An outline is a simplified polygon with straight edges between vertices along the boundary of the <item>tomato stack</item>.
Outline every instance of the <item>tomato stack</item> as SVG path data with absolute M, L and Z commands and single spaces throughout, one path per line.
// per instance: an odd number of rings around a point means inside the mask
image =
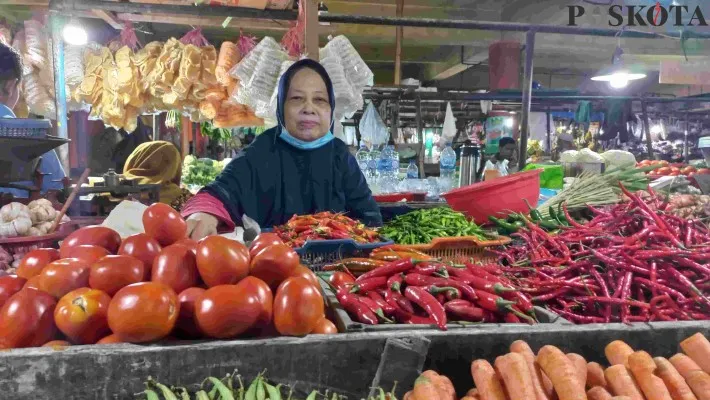
M 640 167 L 656 166 L 656 169 L 649 172 L 648 173 L 649 178 L 658 178 L 664 176 L 681 176 L 692 177 L 696 175 L 710 175 L 710 169 L 706 168 L 702 168 L 698 169 L 692 166 L 681 164 L 670 164 L 669 162 L 662 160 L 643 160 L 636 165 Z
M 299 256 L 275 234 L 263 233 L 248 248 L 241 243 L 219 236 L 208 237 L 199 242 L 187 238 L 187 225 L 178 213 L 165 204 L 153 204 L 143 214 L 144 232 L 121 240 L 119 234 L 105 226 L 89 226 L 76 231 L 66 238 L 59 249 L 43 248 L 28 253 L 18 266 L 17 275 L 0 276 L 0 348 L 127 342 L 139 343 L 156 341 L 167 337 L 227 339 L 244 336 L 285 335 L 300 336 L 312 333 L 337 333 L 337 329 L 325 316 L 324 303 L 318 280 L 314 273 L 300 264 Z

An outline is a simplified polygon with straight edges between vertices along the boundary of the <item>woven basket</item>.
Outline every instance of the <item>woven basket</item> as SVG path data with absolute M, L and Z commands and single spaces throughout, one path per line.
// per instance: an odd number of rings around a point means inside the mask
M 488 248 L 505 245 L 511 242 L 511 239 L 507 237 L 500 237 L 495 240 L 485 241 L 473 236 L 467 237 L 446 237 L 434 238 L 430 244 L 408 245 L 402 247 L 409 248 L 446 261 L 461 262 L 465 261 L 484 262 L 492 262 L 497 260 L 497 256 L 488 251 Z

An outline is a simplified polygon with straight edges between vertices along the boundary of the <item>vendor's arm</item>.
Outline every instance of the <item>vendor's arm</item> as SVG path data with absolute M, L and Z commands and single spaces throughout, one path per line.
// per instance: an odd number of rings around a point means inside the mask
M 219 199 L 208 193 L 203 191 L 191 198 L 183 207 L 181 215 L 188 220 L 188 234 L 194 239 L 200 239 L 205 236 L 212 234 L 216 234 L 220 226 L 228 230 L 233 230 L 235 226 L 222 202 Z
M 351 216 L 359 220 L 369 226 L 381 226 L 383 222 L 379 207 L 373 197 L 370 189 L 355 157 L 348 152 L 345 157 L 345 184 L 344 184 L 346 199 L 346 209 Z

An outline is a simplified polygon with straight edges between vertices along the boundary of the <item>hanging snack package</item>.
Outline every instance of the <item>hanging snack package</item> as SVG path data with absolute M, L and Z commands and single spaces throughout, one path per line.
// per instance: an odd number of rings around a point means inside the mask
M 226 41 L 221 44 L 218 60 L 215 70 L 215 75 L 218 82 L 225 87 L 229 87 L 235 80 L 228 72 L 241 60 L 241 55 L 237 43 Z

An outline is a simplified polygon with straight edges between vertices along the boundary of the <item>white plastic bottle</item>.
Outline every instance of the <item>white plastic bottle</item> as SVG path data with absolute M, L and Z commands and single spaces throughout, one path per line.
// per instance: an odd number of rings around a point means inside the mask
M 363 174 L 367 175 L 369 159 L 370 158 L 370 154 L 364 142 L 360 147 L 355 156 L 356 159 Z
M 407 169 L 407 179 L 419 179 L 419 172 L 417 164 L 415 159 L 411 159 L 413 160 L 410 160 L 409 165 Z
M 456 153 L 451 146 L 451 143 L 447 143 L 440 156 L 440 189 L 444 192 L 452 189 L 454 178 L 457 159 Z

